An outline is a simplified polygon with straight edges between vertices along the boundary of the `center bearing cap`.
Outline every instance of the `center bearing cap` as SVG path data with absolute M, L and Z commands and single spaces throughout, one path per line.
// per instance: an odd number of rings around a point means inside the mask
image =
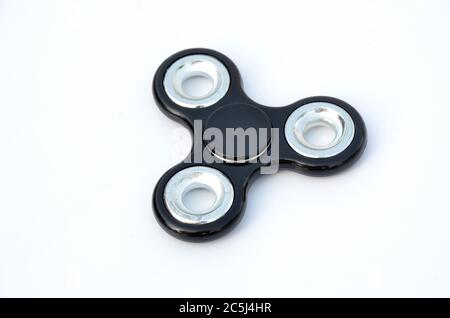
M 270 143 L 271 133 L 271 121 L 264 111 L 253 105 L 240 103 L 223 106 L 212 113 L 206 122 L 205 127 L 206 136 L 212 140 L 204 140 L 205 145 L 211 152 L 215 156 L 225 161 L 240 163 L 249 161 L 258 157 L 265 152 Z

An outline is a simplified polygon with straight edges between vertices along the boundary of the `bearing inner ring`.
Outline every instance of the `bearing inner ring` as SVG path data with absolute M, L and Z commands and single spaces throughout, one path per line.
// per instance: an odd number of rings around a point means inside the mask
M 200 54 L 186 56 L 177 60 L 167 69 L 163 83 L 165 91 L 169 98 L 175 103 L 181 106 L 189 108 L 207 107 L 216 103 L 225 96 L 229 88 L 230 82 L 230 76 L 224 64 L 212 56 Z M 211 84 L 210 90 L 203 94 L 198 95 L 194 95 L 187 92 L 184 86 L 185 82 L 195 77 L 202 77 L 208 79 Z
M 315 102 L 303 105 L 296 109 L 288 118 L 285 125 L 285 136 L 288 143 L 292 149 L 301 155 L 311 158 L 326 158 L 334 156 L 342 152 L 349 146 L 353 139 L 355 132 L 354 122 L 348 113 L 342 108 L 334 104 L 326 102 Z M 312 127 L 323 126 L 330 128 L 334 131 L 334 137 L 331 141 L 324 145 L 315 145 L 306 139 L 306 134 Z
M 230 180 L 223 173 L 216 169 L 204 166 L 194 166 L 182 170 L 178 172 L 170 178 L 165 187 L 164 192 L 164 201 L 167 208 L 171 215 L 179 221 L 184 223 L 195 224 L 203 224 L 210 223 L 225 215 L 233 203 L 234 197 L 234 189 Z M 211 206 L 205 209 L 198 211 L 188 208 L 183 201 L 185 195 L 195 189 L 207 189 L 215 194 L 215 201 Z

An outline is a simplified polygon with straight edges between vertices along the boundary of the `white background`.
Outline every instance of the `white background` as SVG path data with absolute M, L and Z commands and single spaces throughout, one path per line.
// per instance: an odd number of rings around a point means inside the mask
M 450 1 L 166 1 L 0 1 L 0 296 L 9 296 L 446 296 L 450 296 L 450 210 L 449 206 L 450 30 Z M 362 159 L 350 169 L 333 177 L 315 178 L 285 171 L 273 176 L 260 178 L 249 191 L 246 213 L 240 225 L 226 237 L 206 244 L 193 244 L 176 240 L 163 231 L 152 216 L 151 199 L 153 187 L 164 172 L 184 157 L 191 141 L 187 131 L 160 113 L 151 95 L 151 80 L 158 65 L 171 54 L 190 47 L 204 47 L 220 50 L 239 66 L 248 95 L 261 104 L 281 106 L 311 95 L 329 95 L 348 101 L 364 116 L 370 139 Z

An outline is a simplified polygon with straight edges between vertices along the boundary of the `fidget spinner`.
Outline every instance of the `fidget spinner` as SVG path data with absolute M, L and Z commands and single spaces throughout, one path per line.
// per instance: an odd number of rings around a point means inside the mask
M 269 173 L 286 168 L 308 175 L 329 175 L 349 166 L 359 158 L 366 145 L 366 129 L 363 119 L 355 109 L 344 101 L 330 97 L 319 96 L 305 98 L 285 107 L 271 107 L 260 105 L 249 98 L 242 88 L 240 74 L 235 64 L 224 55 L 216 51 L 198 48 L 181 51 L 171 56 L 163 62 L 156 72 L 153 83 L 153 93 L 157 104 L 163 113 L 187 126 L 193 135 L 192 150 L 186 159 L 169 170 L 158 181 L 153 194 L 153 208 L 157 220 L 166 231 L 178 238 L 189 241 L 203 241 L 217 238 L 232 229 L 243 216 L 248 188 L 252 181 L 265 170 Z M 215 194 L 215 200 L 209 207 L 199 210 L 191 209 L 185 202 L 186 194 L 197 189 L 205 189 Z M 202 94 L 193 94 L 186 89 L 185 82 L 195 77 L 206 78 L 211 84 L 209 91 Z M 316 144 L 308 138 L 308 132 L 322 126 L 332 130 L 334 137 L 325 144 Z

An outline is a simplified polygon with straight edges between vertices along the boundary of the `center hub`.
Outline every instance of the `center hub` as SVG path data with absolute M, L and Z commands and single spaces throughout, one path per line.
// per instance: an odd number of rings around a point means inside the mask
M 260 156 L 268 147 L 270 143 L 272 125 L 270 119 L 265 112 L 255 106 L 248 104 L 238 104 L 225 105 L 213 112 L 207 120 L 205 126 L 205 131 L 208 138 L 213 134 L 212 140 L 203 140 L 206 146 L 214 156 L 218 157 L 228 162 L 246 162 Z

